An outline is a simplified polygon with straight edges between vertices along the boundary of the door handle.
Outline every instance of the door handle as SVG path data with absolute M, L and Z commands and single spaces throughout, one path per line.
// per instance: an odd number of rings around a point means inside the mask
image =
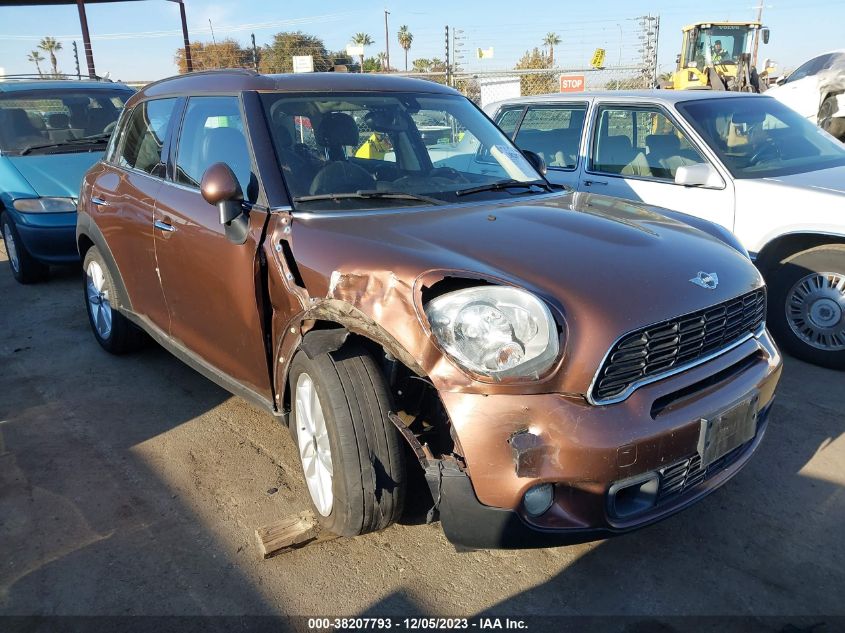
M 154 228 L 167 232 L 174 232 L 177 228 L 172 225 L 167 223 L 159 220 L 154 220 Z
M 92 203 L 99 206 L 110 206 L 110 203 L 103 199 L 99 197 L 92 197 L 91 200 Z
M 607 183 L 609 182 L 605 181 L 589 180 L 589 179 L 584 181 L 584 185 L 587 186 L 597 185 L 601 185 L 603 186 L 609 184 Z

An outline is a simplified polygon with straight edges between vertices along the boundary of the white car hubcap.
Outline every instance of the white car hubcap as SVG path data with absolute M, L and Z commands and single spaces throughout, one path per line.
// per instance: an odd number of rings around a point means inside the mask
M 12 268 L 16 273 L 19 272 L 20 264 L 16 246 L 10 225 L 7 222 L 4 226 L 4 237 L 7 254 Z
M 319 513 L 324 516 L 330 516 L 333 504 L 332 484 L 333 472 L 331 452 L 325 419 L 314 382 L 307 373 L 301 373 L 297 381 L 295 400 L 295 421 L 297 425 L 297 436 L 299 452 L 307 485 L 313 502 Z
M 845 274 L 830 272 L 819 272 L 805 276 L 794 285 L 787 298 L 786 307 L 786 314 L 791 330 L 804 342 L 818 349 L 829 351 L 838 351 L 845 350 Z
M 106 286 L 103 270 L 97 261 L 91 261 L 86 270 L 86 291 L 90 315 L 97 333 L 103 340 L 108 339 L 112 328 L 112 311 L 109 298 L 109 291 Z

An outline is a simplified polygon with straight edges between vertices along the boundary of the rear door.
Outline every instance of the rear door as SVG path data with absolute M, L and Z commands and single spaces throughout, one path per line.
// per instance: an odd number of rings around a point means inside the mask
M 166 173 L 165 163 L 167 131 L 174 121 L 175 98 L 142 101 L 129 114 L 127 124 L 123 126 L 120 138 L 115 139 L 115 150 L 95 170 L 99 170 L 92 184 L 90 210 L 106 240 L 117 265 L 134 311 L 150 319 L 155 326 L 167 332 L 169 318 L 156 268 L 153 234 L 154 204 Z
M 259 267 L 258 249 L 268 211 L 256 205 L 259 187 L 250 152 L 239 95 L 190 97 L 186 102 L 178 137 L 173 143 L 172 181 L 161 188 L 155 212 L 156 257 L 170 316 L 170 336 L 227 382 L 233 381 L 248 390 L 248 395 L 270 406 L 271 392 L 261 315 L 263 298 Z M 250 231 L 244 244 L 234 244 L 227 239 L 216 208 L 205 201 L 198 188 L 203 174 L 210 165 L 219 162 L 227 163 L 238 177 L 249 211 Z
M 578 171 L 582 157 L 581 149 L 588 106 L 587 100 L 543 104 L 532 104 L 525 107 L 503 109 L 497 114 L 496 121 L 500 128 L 511 137 L 519 148 L 537 153 L 544 159 L 547 167 L 546 177 L 550 182 L 576 188 L 578 181 Z
M 734 195 L 732 182 L 707 156 L 706 152 L 667 110 L 655 104 L 632 104 L 597 101 L 591 121 L 589 153 L 578 189 L 584 191 L 618 197 L 687 213 L 722 225 L 733 231 L 734 215 Z M 722 180 L 720 187 L 691 187 L 675 184 L 674 178 L 679 166 L 706 162 L 719 172 Z

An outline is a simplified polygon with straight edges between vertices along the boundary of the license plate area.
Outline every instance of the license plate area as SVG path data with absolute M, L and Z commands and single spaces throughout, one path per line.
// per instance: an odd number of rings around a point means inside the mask
M 701 428 L 698 448 L 698 452 L 701 456 L 701 467 L 704 468 L 753 438 L 756 433 L 757 426 L 759 394 L 755 392 L 732 406 L 716 414 L 701 419 Z

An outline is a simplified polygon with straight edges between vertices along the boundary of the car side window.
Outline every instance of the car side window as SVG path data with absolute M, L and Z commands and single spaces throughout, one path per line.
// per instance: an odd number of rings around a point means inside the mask
M 569 170 L 576 168 L 583 127 L 586 115 L 586 104 L 570 104 L 551 107 L 529 107 L 514 141 L 520 148 L 532 151 L 540 155 L 548 167 Z
M 202 177 L 208 167 L 219 162 L 227 164 L 236 175 L 246 200 L 254 202 L 257 195 L 257 181 L 252 171 L 252 165 L 238 98 L 234 96 L 213 96 L 209 97 L 191 97 L 188 102 L 177 147 L 175 182 L 199 189 Z
M 167 130 L 176 102 L 175 98 L 144 101 L 135 107 L 121 136 L 121 144 L 116 161 L 119 167 L 136 169 L 160 177 L 166 175 L 162 157 L 162 151 Z
M 521 105 L 520 107 L 503 110 L 498 115 L 496 119 L 496 124 L 504 133 L 512 138 L 524 108 Z
M 668 181 L 674 181 L 675 173 L 680 166 L 707 162 L 693 145 L 687 135 L 658 107 L 601 106 L 598 111 L 598 123 L 594 132 L 591 169 L 598 172 Z

